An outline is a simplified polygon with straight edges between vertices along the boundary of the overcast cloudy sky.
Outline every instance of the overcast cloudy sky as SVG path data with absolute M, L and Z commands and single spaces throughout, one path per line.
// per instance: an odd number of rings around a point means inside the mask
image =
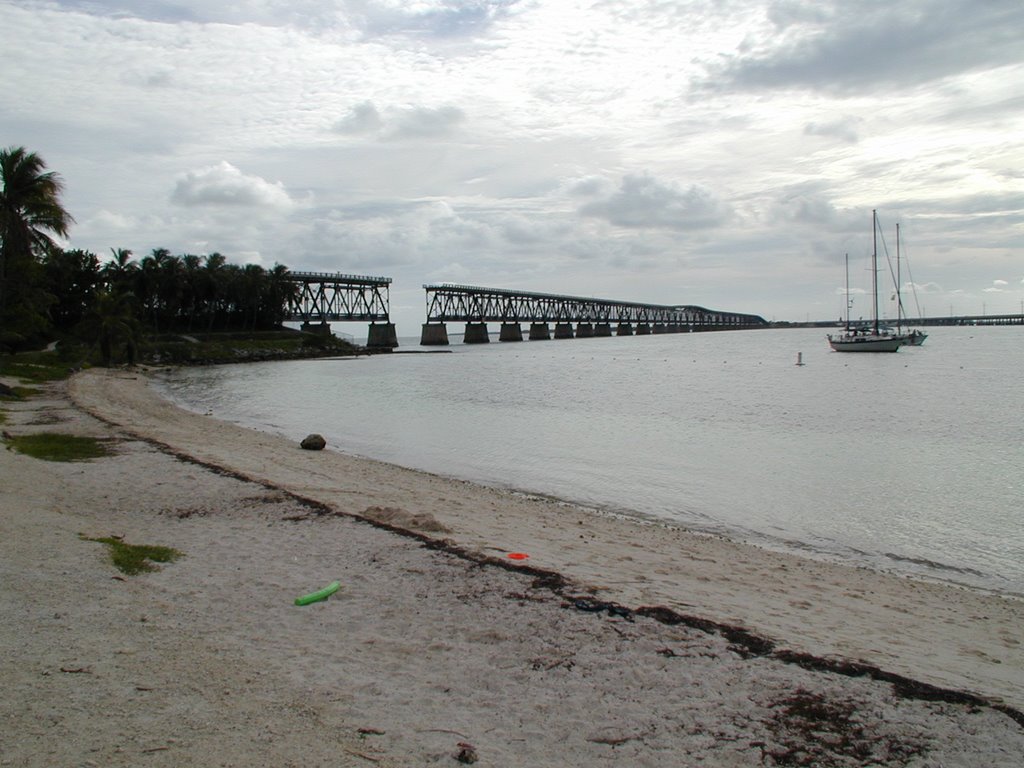
M 393 277 L 391 304 L 400 335 L 416 335 L 425 315 L 423 283 L 450 282 L 666 304 L 696 304 L 783 320 L 838 318 L 843 311 L 844 253 L 850 253 L 852 285 L 867 287 L 872 208 L 877 208 L 891 253 L 898 221 L 921 307 L 927 314 L 1021 312 L 1024 302 L 1024 7 L 1021 0 L 367 0 L 52 0 L 0 0 L 0 144 L 34 150 L 66 180 L 65 204 L 76 220 L 68 244 L 108 257 L 111 248 L 129 248 L 140 258 L 159 246 L 178 254 L 220 252 L 233 262 Z M 853 314 L 868 314 L 867 301 L 857 299 Z

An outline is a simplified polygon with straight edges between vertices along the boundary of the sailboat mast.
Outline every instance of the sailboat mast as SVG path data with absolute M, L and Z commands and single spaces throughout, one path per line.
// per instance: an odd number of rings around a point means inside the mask
M 846 332 L 850 333 L 850 316 L 851 302 L 849 296 L 849 258 L 847 252 L 845 256 L 846 274 L 846 279 L 845 292 L 844 296 L 846 305 Z
M 873 209 L 873 243 L 872 266 L 872 281 L 873 303 L 873 331 L 876 336 L 879 331 L 878 312 L 877 273 L 877 211 Z
M 900 250 L 900 226 L 897 221 L 896 228 L 896 289 L 897 311 L 897 329 L 901 331 L 902 325 L 902 320 L 903 312 L 901 296 Z

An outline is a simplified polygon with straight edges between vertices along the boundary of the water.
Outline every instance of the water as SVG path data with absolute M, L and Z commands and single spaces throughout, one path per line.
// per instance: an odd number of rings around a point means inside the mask
M 623 514 L 658 519 L 764 546 L 1013 594 L 1024 594 L 1022 401 L 1019 377 L 1024 367 L 1024 330 L 1013 328 L 935 328 L 923 347 L 888 354 L 842 355 L 829 350 L 822 330 L 773 330 L 450 346 L 450 354 L 393 354 L 370 358 L 253 364 L 182 370 L 167 375 L 161 385 L 169 396 L 191 409 L 298 439 L 319 431 L 335 449 L 449 476 L 547 495 Z M 416 349 L 416 340 L 404 340 L 400 351 Z

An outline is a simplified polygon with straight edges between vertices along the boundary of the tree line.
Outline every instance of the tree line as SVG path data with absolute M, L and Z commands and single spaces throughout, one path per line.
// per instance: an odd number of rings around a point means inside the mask
M 98 345 L 105 360 L 109 361 L 112 344 L 126 343 L 130 349 L 141 334 L 253 331 L 279 327 L 299 287 L 289 280 L 289 268 L 279 264 L 270 269 L 251 264 L 241 266 L 229 263 L 220 253 L 175 255 L 161 247 L 138 259 L 127 249 L 112 249 L 111 257 L 103 264 L 97 255 L 86 250 L 62 248 L 55 238 L 65 238 L 74 219 L 61 205 L 63 182 L 59 175 L 47 169 L 41 157 L 18 146 L 0 151 L 0 352 L 37 348 L 50 340 L 71 338 Z

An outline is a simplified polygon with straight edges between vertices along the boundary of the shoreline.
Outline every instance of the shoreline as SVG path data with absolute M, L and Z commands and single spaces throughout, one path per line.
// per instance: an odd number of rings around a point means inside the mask
M 627 523 L 668 527 L 698 536 L 724 539 L 738 545 L 812 561 L 871 571 L 896 578 L 903 578 L 958 589 L 964 589 L 993 597 L 1024 601 L 1024 588 L 995 570 L 983 571 L 968 565 L 955 565 L 955 557 L 936 561 L 923 556 L 903 555 L 892 552 L 882 544 L 873 549 L 841 540 L 823 539 L 813 542 L 760 530 L 717 521 L 711 522 L 673 518 L 670 514 L 640 511 L 629 506 L 629 501 L 602 502 L 575 498 L 570 493 L 532 489 L 501 478 L 462 469 L 462 474 L 415 464 L 415 459 L 404 465 L 400 459 L 381 458 L 332 446 L 327 448 L 353 458 L 437 477 L 442 481 L 472 484 L 523 497 L 579 509 L 587 513 L 621 519 Z M 172 378 L 163 376 L 173 370 L 163 367 L 151 377 L 151 385 L 159 395 L 181 410 L 197 415 L 220 418 L 202 407 L 188 403 L 175 389 Z M 236 412 L 232 417 L 221 419 L 240 427 L 298 442 L 307 432 L 287 434 L 281 426 Z
M 492 555 L 520 551 L 530 553 L 529 565 L 560 573 L 573 582 L 593 588 L 605 599 L 629 606 L 663 606 L 683 614 L 694 614 L 723 625 L 742 627 L 796 653 L 855 661 L 943 688 L 965 691 L 1024 710 L 1024 650 L 1016 639 L 1024 620 L 1024 601 L 951 586 L 767 550 L 666 525 L 646 526 L 554 501 L 431 474 L 332 451 L 306 452 L 285 438 L 237 426 L 179 408 L 162 397 L 138 375 L 86 373 L 73 378 L 69 391 L 78 405 L 105 420 L 191 457 L 356 516 L 373 517 L 372 508 L 399 509 L 402 523 L 416 530 L 414 517 L 444 529 L 430 534 L 470 551 Z
M 158 395 L 141 372 L 87 371 L 29 401 L 4 403 L 5 431 L 70 433 L 109 441 L 114 455 L 84 463 L 48 462 L 0 450 L 0 611 L 0 651 L 6 695 L 0 707 L 0 765 L 224 765 L 382 766 L 449 765 L 478 757 L 480 765 L 530 765 L 538 768 L 691 765 L 719 768 L 876 765 L 1015 766 L 1024 762 L 1024 719 L 1018 703 L 1020 605 L 1010 601 L 800 560 L 659 526 L 639 525 L 574 507 L 334 453 L 302 451 L 294 442 L 180 410 Z M 141 576 L 118 576 L 103 546 L 87 539 L 110 537 L 177 548 L 185 557 Z M 297 608 L 294 599 L 336 581 L 342 586 L 328 601 Z M 852 636 L 890 664 L 839 651 Z M 996 663 L 982 656 L 1006 630 L 1009 651 Z

